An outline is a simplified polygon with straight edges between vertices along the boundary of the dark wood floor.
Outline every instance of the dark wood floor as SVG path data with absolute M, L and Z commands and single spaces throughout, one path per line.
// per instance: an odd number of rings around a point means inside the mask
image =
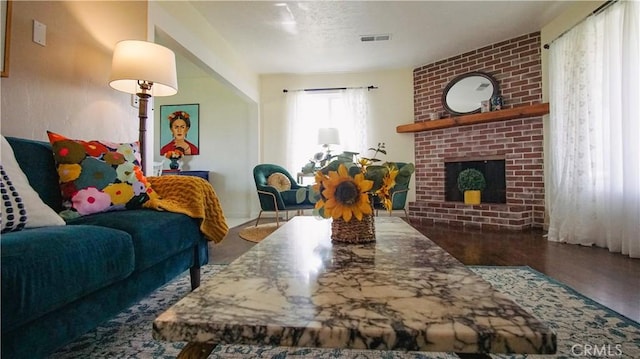
M 528 266 L 565 284 L 586 296 L 640 323 L 640 259 L 634 259 L 600 248 L 550 242 L 544 237 L 544 232 L 540 230 L 521 232 L 492 232 L 464 229 L 439 225 L 432 226 L 415 226 L 418 230 L 466 265 L 513 266 Z M 229 263 L 256 244 L 244 240 L 237 236 L 238 231 L 247 225 L 242 225 L 232 229 L 224 241 L 210 248 L 210 263 L 219 264 Z
M 574 289 L 584 295 L 640 323 L 640 259 L 632 259 L 617 253 L 610 253 L 607 249 L 552 242 L 547 241 L 542 230 L 534 230 L 523 232 L 484 232 L 477 230 L 469 230 L 436 225 L 415 227 L 422 233 L 466 265 L 517 266 L 526 265 Z

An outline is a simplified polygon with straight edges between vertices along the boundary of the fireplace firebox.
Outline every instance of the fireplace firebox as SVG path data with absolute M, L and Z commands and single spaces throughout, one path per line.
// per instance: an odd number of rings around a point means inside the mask
M 484 203 L 506 203 L 506 190 L 505 159 L 492 159 L 490 160 L 455 161 L 445 162 L 445 201 L 459 202 L 464 200 L 464 194 L 458 189 L 457 182 L 458 173 L 468 168 L 473 168 L 478 170 L 484 175 L 486 182 L 486 188 L 482 191 L 481 200 Z

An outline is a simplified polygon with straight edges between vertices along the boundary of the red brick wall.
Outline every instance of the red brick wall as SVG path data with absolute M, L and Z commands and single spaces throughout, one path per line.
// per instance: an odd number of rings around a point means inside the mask
M 542 227 L 544 220 L 543 141 L 542 116 L 523 119 L 519 119 L 419 132 L 415 134 L 416 171 L 415 175 L 416 201 L 410 204 L 410 217 L 422 223 L 439 223 L 488 229 L 512 229 L 519 230 L 532 227 Z M 482 71 L 490 74 L 496 78 L 506 108 L 541 103 L 541 52 L 540 33 L 536 32 L 492 45 L 414 69 L 414 98 L 415 122 L 429 121 L 429 112 L 438 112 L 445 115 L 441 100 L 444 88 L 455 76 L 474 71 Z M 444 163 L 450 160 L 476 160 L 485 157 L 504 158 L 506 166 L 507 204 L 486 204 L 467 206 L 460 202 L 445 202 L 444 197 Z

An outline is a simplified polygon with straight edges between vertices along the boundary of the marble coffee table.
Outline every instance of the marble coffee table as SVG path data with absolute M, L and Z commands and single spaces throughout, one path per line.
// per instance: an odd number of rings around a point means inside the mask
M 217 344 L 245 344 L 308 347 L 475 353 L 528 353 L 545 354 L 556 353 L 556 337 L 553 331 L 401 219 L 394 217 L 375 217 L 377 242 L 369 244 L 331 244 L 329 220 L 297 216 L 290 221 L 159 316 L 153 323 L 153 337 L 158 340 L 189 342 L 179 357 L 207 357 Z

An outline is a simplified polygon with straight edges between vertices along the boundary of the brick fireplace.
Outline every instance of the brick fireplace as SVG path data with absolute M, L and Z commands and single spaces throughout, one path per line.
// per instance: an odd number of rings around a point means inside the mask
M 424 224 L 437 223 L 486 229 L 500 229 L 521 230 L 533 227 L 542 227 L 544 222 L 543 130 L 542 117 L 534 117 L 424 131 L 415 133 L 415 146 L 416 168 L 415 177 L 416 201 L 409 205 L 411 219 Z M 429 113 L 434 112 L 444 113 L 441 99 L 444 88 L 455 76 L 474 71 L 482 71 L 490 74 L 497 79 L 506 108 L 541 103 L 541 52 L 540 33 L 536 32 L 498 43 L 431 64 L 414 69 L 414 104 L 415 122 L 429 121 Z M 506 186 L 506 203 L 484 203 L 474 206 L 466 206 L 461 201 L 445 201 L 445 163 L 456 161 L 482 161 L 486 159 L 504 159 Z

